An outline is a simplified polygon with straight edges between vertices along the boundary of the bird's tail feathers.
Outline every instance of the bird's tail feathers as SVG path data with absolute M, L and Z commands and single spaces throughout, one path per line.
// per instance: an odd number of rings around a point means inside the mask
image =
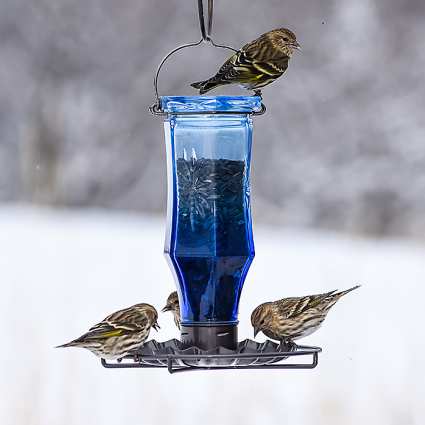
M 209 91 L 222 84 L 224 83 L 219 82 L 214 78 L 213 78 L 203 81 L 195 82 L 190 85 L 196 89 L 199 89 L 199 94 L 201 95 L 208 92 Z
M 361 287 L 361 285 L 357 285 L 353 287 L 343 291 L 337 293 L 333 295 L 339 298 L 338 299 L 352 291 L 356 289 Z
M 76 347 L 81 347 L 85 340 L 84 338 L 86 335 L 86 334 L 82 336 L 65 344 L 54 347 L 57 348 L 62 348 L 73 347 L 78 346 Z
M 198 81 L 200 82 L 196 82 L 189 85 L 192 85 L 190 86 L 196 89 L 200 89 L 202 86 L 202 85 L 206 83 L 206 81 Z
M 333 293 L 337 291 L 332 291 L 328 297 L 327 298 L 327 304 L 325 308 L 326 312 L 327 311 L 338 302 L 340 298 L 352 291 L 360 287 L 362 285 L 357 285 L 353 287 L 346 290 L 335 293 Z
M 74 340 L 75 341 L 72 341 L 68 343 L 57 346 L 54 348 L 64 348 L 76 346 L 79 344 Z

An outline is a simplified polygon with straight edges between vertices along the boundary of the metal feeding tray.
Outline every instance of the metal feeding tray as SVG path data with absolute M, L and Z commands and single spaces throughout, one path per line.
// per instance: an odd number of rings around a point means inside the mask
M 198 370 L 243 369 L 311 369 L 316 367 L 318 363 L 318 354 L 322 351 L 320 347 L 284 344 L 278 344 L 269 340 L 263 343 L 259 343 L 249 339 L 239 342 L 236 350 L 230 350 L 223 347 L 218 347 L 212 350 L 203 350 L 196 347 L 185 347 L 178 339 L 173 339 L 163 342 L 152 340 L 146 343 L 139 349 L 116 362 L 108 362 L 104 359 L 100 360 L 105 368 L 167 368 L 170 373 Z M 311 355 L 311 362 L 305 363 L 282 363 L 285 359 Z

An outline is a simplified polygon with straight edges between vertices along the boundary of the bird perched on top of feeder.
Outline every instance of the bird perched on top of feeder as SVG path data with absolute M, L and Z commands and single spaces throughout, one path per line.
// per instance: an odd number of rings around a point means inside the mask
M 104 359 L 121 359 L 130 352 L 143 344 L 149 335 L 151 327 L 158 331 L 159 327 L 157 321 L 158 315 L 156 309 L 151 305 L 144 303 L 140 303 L 113 313 L 105 318 L 104 320 L 90 328 L 89 331 L 80 337 L 68 343 L 59 346 L 56 348 L 73 347 L 79 347 L 88 349 L 97 356 Z
M 271 83 L 281 76 L 287 69 L 289 60 L 295 49 L 301 49 L 294 33 L 288 29 L 284 28 L 279 28 L 266 33 L 244 46 L 230 57 L 221 67 L 215 76 L 203 81 L 192 83 L 191 86 L 199 90 L 201 95 L 219 86 L 230 84 L 238 84 L 247 89 L 255 91 L 257 95 L 262 95 L 259 89 Z
M 180 329 L 181 324 L 180 309 L 178 296 L 177 291 L 175 291 L 170 294 L 168 298 L 165 306 L 162 310 L 162 312 L 164 312 L 171 311 L 173 315 L 176 326 Z
M 341 297 L 354 290 L 360 287 L 360 284 L 347 290 L 335 293 L 336 290 L 321 294 L 301 297 L 296 297 L 286 298 L 273 302 L 267 302 L 260 305 L 253 310 L 251 317 L 251 322 L 254 329 L 254 337 L 261 331 L 269 338 L 286 343 L 291 343 L 295 340 L 309 335 L 317 330 L 325 319 L 330 309 Z

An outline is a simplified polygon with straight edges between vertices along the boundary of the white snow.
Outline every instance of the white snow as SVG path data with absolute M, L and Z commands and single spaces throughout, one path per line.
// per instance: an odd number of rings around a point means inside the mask
M 249 318 L 251 310 L 261 302 L 286 296 L 312 293 L 362 284 L 362 288 L 348 295 L 334 307 L 321 329 L 302 341 L 307 344 L 322 346 L 324 350 L 314 371 L 219 371 L 170 375 L 164 370 L 105 370 L 91 353 L 79 349 L 55 350 L 54 346 L 74 338 L 112 311 L 144 300 L 161 308 L 174 285 L 171 273 L 162 254 L 165 221 L 157 218 L 97 211 L 54 211 L 17 206 L 1 206 L 0 211 L 0 305 L 2 321 L 0 360 L 0 425 L 173 424 L 243 424 L 344 425 L 373 424 L 398 425 L 423 424 L 425 387 L 423 325 L 425 270 L 425 246 L 404 241 L 355 239 L 331 234 L 305 233 L 273 228 L 254 228 L 257 255 L 247 278 L 240 305 L 240 339 L 253 336 Z M 160 314 L 160 334 L 152 333 L 152 337 L 162 340 L 177 336 L 171 314 Z

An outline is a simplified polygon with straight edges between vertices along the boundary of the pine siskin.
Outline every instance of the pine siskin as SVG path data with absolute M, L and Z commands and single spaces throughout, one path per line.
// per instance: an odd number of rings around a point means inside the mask
M 149 335 L 151 327 L 158 331 L 159 327 L 157 321 L 158 315 L 156 310 L 153 306 L 144 303 L 140 303 L 125 309 L 120 310 L 108 316 L 101 322 L 90 328 L 89 331 L 80 337 L 66 344 L 58 346 L 57 348 L 68 347 L 80 347 L 88 349 L 97 356 L 106 359 L 119 359 L 123 357 L 132 350 L 142 345 Z
M 179 330 L 180 328 L 181 320 L 180 313 L 180 309 L 178 296 L 177 291 L 173 291 L 169 296 L 167 300 L 166 305 L 162 310 L 162 312 L 164 312 L 171 311 L 174 317 L 174 321 Z
M 285 298 L 274 302 L 267 302 L 256 307 L 251 316 L 251 322 L 254 329 L 254 337 L 261 331 L 268 337 L 280 341 L 289 342 L 309 335 L 316 331 L 321 325 L 330 309 L 341 297 L 354 290 L 360 287 L 360 284 L 347 290 L 335 293 L 335 290 L 327 293 L 309 296 Z
M 199 90 L 201 95 L 218 86 L 230 84 L 238 84 L 247 89 L 259 91 L 259 89 L 271 83 L 282 75 L 287 69 L 289 60 L 293 53 L 294 49 L 300 49 L 300 46 L 296 39 L 295 34 L 286 28 L 281 28 L 267 32 L 255 40 L 247 44 L 229 58 L 222 66 L 216 75 L 209 79 L 191 84 L 191 86 Z

